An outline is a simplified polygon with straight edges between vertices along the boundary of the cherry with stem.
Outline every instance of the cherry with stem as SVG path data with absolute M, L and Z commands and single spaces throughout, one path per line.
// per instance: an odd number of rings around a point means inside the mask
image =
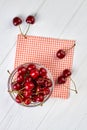
M 70 50 L 75 47 L 76 44 L 73 45 L 73 46 L 67 49 L 59 49 L 56 54 L 56 57 L 60 59 L 63 59 Z
M 62 75 L 58 77 L 57 83 L 60 84 L 65 84 L 67 80 L 68 76 L 74 85 L 75 89 L 67 88 L 68 89 L 69 89 L 76 92 L 77 95 L 78 92 L 76 88 L 76 84 L 75 83 L 70 76 L 71 76 L 71 71 L 69 69 L 65 69 L 62 74 Z M 65 85 L 64 86 L 65 88 Z

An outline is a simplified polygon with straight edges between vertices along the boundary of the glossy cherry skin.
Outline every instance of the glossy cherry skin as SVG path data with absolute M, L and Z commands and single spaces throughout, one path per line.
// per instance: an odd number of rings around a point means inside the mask
M 64 84 L 66 82 L 66 78 L 63 76 L 59 76 L 58 79 L 58 84 Z
M 21 66 L 22 67 L 18 68 L 18 74 L 25 74 L 27 70 L 25 67 Z
M 32 69 L 36 69 L 36 66 L 33 64 L 29 64 L 27 68 L 27 70 L 31 71 Z
M 41 77 L 42 75 L 42 77 L 47 75 L 47 72 L 45 68 L 40 68 L 39 73 Z
M 39 94 L 36 98 L 36 101 L 39 102 L 43 102 L 44 100 L 44 95 L 43 94 Z
M 27 90 L 24 90 L 23 92 L 23 96 L 26 98 L 30 97 L 32 94 L 32 92 Z
M 67 53 L 63 50 L 62 49 L 58 50 L 58 52 L 56 54 L 56 56 L 60 59 L 64 58 L 66 54 Z
M 24 103 L 25 105 L 29 105 L 31 102 L 30 98 L 26 98 L 28 99 L 25 99 Z
M 13 20 L 13 25 L 16 26 L 20 25 L 22 22 L 21 18 L 19 17 L 14 17 Z
M 18 103 L 22 103 L 23 99 L 20 95 L 17 95 L 15 99 L 16 102 Z
M 67 77 L 71 75 L 71 71 L 69 69 L 65 69 L 63 72 L 63 76 L 66 77 Z
M 52 87 L 52 81 L 50 79 L 46 79 L 44 83 L 44 86 L 47 87 Z
M 12 90 L 16 90 L 17 91 L 21 89 L 21 85 L 20 84 L 16 82 L 17 83 L 12 83 L 11 88 L 12 86 Z
M 26 82 L 25 85 L 25 89 L 29 91 L 30 91 L 36 86 L 32 83 L 34 82 Z
M 37 86 L 36 92 L 39 93 L 43 92 L 43 88 L 42 88 L 39 86 Z
M 29 24 L 34 24 L 35 22 L 35 17 L 31 15 L 26 18 L 26 22 Z
M 33 79 L 29 76 L 25 78 L 25 84 L 27 82 L 31 82 L 32 80 Z
M 22 75 L 18 75 L 17 77 L 17 81 L 18 83 L 22 83 L 24 80 L 24 76 Z
M 48 88 L 44 88 L 43 90 L 43 94 L 46 95 L 48 95 L 50 93 L 50 89 Z
M 44 85 L 44 78 L 40 77 L 36 80 L 36 83 L 39 85 Z
M 30 76 L 34 79 L 38 78 L 39 74 L 39 73 L 38 69 L 32 69 L 30 72 Z

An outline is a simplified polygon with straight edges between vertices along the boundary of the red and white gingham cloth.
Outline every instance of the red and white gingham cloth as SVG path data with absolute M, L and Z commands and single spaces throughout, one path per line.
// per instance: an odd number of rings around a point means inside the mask
M 74 49 L 74 48 L 71 49 L 63 59 L 58 59 L 56 56 L 56 52 L 60 49 L 68 49 L 72 47 L 75 43 L 75 41 L 73 40 L 65 40 L 50 38 L 41 37 L 37 36 L 27 36 L 27 38 L 23 38 L 25 37 L 21 35 L 18 35 L 17 42 L 16 52 L 15 61 L 15 67 L 19 66 L 19 65 L 27 62 L 31 62 L 38 63 L 43 65 L 47 68 L 48 68 L 52 75 L 53 75 L 54 81 L 58 78 L 57 77 L 61 75 L 63 70 L 68 68 L 72 70 L 73 57 Z M 65 99 L 69 97 L 70 91 L 70 90 L 66 88 L 69 88 L 70 86 L 70 78 L 68 78 L 66 83 L 63 85 L 55 85 L 55 87 L 54 89 L 51 97 L 54 97 L 65 98 Z

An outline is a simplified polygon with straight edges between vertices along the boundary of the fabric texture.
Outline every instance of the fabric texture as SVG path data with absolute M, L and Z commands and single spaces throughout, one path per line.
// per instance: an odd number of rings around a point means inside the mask
M 36 36 L 28 36 L 25 38 L 24 36 L 20 35 L 18 35 L 17 40 L 16 52 L 15 61 L 15 67 L 19 66 L 21 64 L 29 62 L 33 62 L 36 63 L 41 64 L 47 68 L 48 68 L 52 75 L 54 79 L 54 82 L 56 82 L 57 78 L 61 75 L 64 69 L 68 69 L 72 70 L 73 59 L 74 49 L 75 48 L 69 49 L 66 55 L 63 59 L 58 59 L 56 56 L 56 54 L 59 49 L 63 49 L 67 51 L 67 49 L 71 48 L 75 43 L 75 41 L 73 40 L 65 40 L 52 38 L 48 38 Z M 68 89 L 70 86 L 70 78 L 67 78 L 67 82 L 63 85 L 57 85 L 55 84 L 53 92 L 51 97 L 53 97 L 64 98 L 64 99 L 68 98 L 70 94 L 70 90 Z

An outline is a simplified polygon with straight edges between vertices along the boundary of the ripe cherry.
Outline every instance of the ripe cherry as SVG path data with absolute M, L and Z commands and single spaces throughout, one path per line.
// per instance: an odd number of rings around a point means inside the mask
M 61 49 L 58 50 L 56 54 L 56 56 L 60 59 L 64 58 L 70 49 L 71 50 L 75 45 L 75 44 L 70 48 L 65 50 Z
M 29 24 L 34 24 L 35 22 L 35 17 L 31 15 L 30 15 L 26 18 L 26 22 Z
M 26 98 L 30 97 L 32 93 L 31 91 L 24 90 L 23 92 L 23 96 Z
M 16 82 L 17 83 L 12 83 L 12 87 L 11 85 L 12 89 L 13 90 L 20 90 L 21 89 L 21 85 L 20 84 Z
M 36 80 L 36 83 L 39 85 L 44 85 L 44 78 L 40 77 Z
M 21 66 L 22 67 L 18 68 L 18 74 L 25 74 L 27 70 L 25 67 Z
M 22 103 L 23 99 L 23 98 L 18 94 L 15 99 L 16 102 L 18 103 Z
M 64 58 L 66 54 L 66 52 L 65 51 L 61 49 L 62 50 L 58 50 L 58 53 L 57 51 L 56 56 L 60 59 Z
M 24 76 L 22 75 L 18 75 L 17 77 L 17 81 L 18 83 L 22 83 L 24 80 Z
M 14 16 L 13 21 L 14 26 L 17 26 L 21 24 L 22 22 L 21 18 L 19 17 L 15 17 Z
M 31 82 L 32 80 L 33 79 L 29 76 L 25 78 L 25 84 L 27 82 Z
M 39 74 L 39 73 L 38 69 L 32 69 L 30 72 L 30 76 L 34 79 L 38 78 Z
M 29 64 L 27 68 L 30 72 L 31 70 L 36 68 L 37 67 L 33 64 Z
M 59 76 L 58 79 L 58 84 L 64 84 L 66 82 L 66 78 L 63 76 Z
M 43 93 L 44 95 L 48 95 L 50 93 L 50 89 L 48 88 L 44 88 Z
M 36 92 L 39 93 L 43 91 L 43 89 L 39 86 L 37 86 Z
M 63 76 L 66 77 L 67 77 L 71 75 L 71 71 L 69 69 L 65 69 L 63 72 Z
M 44 95 L 42 94 L 38 94 L 37 98 L 36 96 L 36 101 L 39 102 L 43 102 L 44 100 Z
M 46 79 L 44 83 L 44 86 L 47 87 L 52 87 L 52 81 L 50 79 Z
M 45 68 L 40 68 L 39 73 L 41 77 L 42 75 L 42 77 L 47 75 L 47 72 Z
M 26 98 L 28 99 L 25 99 L 24 103 L 25 105 L 29 105 L 31 102 L 30 98 Z
M 29 91 L 33 89 L 35 86 L 33 83 L 34 82 L 29 82 L 25 83 L 25 89 Z

